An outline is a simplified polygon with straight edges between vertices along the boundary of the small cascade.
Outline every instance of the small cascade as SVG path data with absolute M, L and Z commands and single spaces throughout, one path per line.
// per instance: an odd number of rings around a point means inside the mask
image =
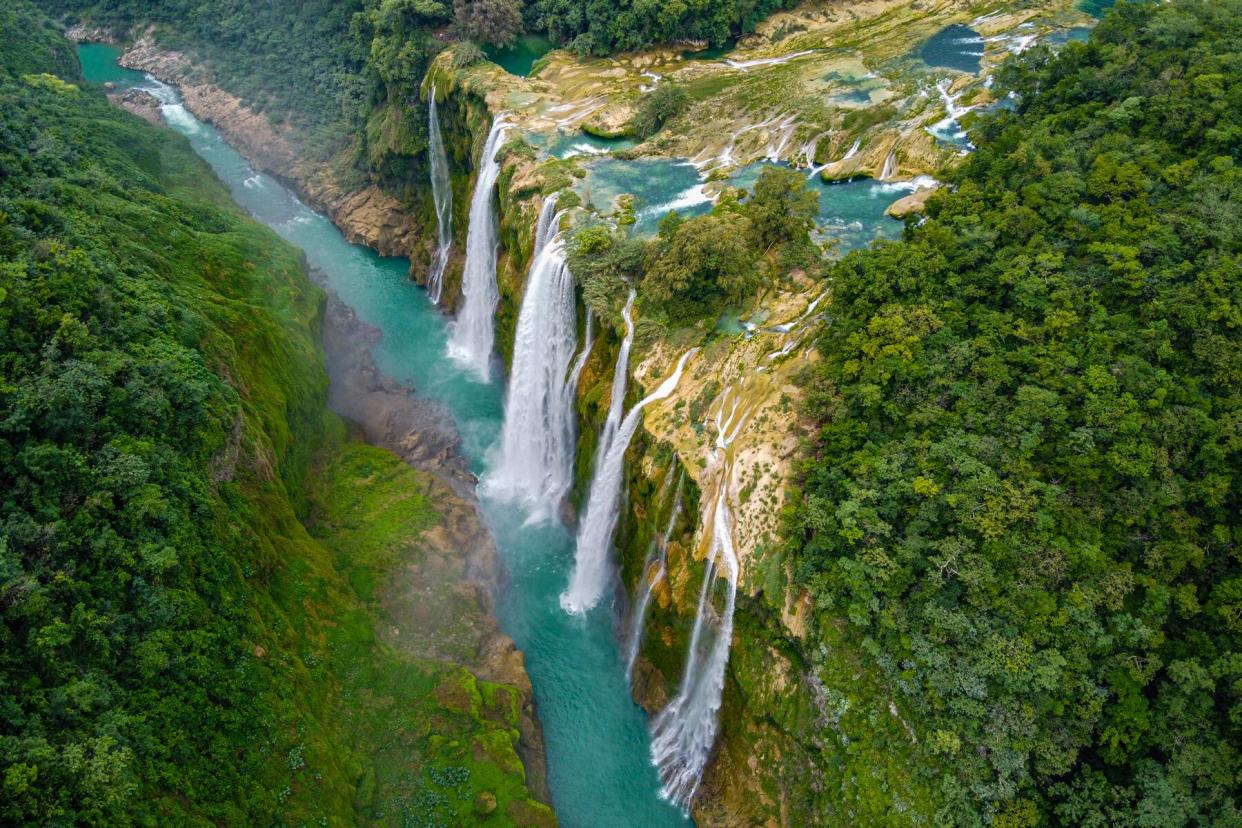
M 443 289 L 443 278 L 450 252 L 452 241 L 452 191 L 447 158 L 437 113 L 436 88 L 433 83 L 429 101 L 429 145 L 430 177 L 438 226 L 437 246 L 427 280 L 428 295 L 433 303 L 439 304 Z
M 935 85 L 946 113 L 943 119 L 926 128 L 927 132 L 939 140 L 956 145 L 967 151 L 975 149 L 973 143 L 969 141 L 967 134 L 961 125 L 960 120 L 963 116 L 977 108 L 977 106 L 961 106 L 957 103 L 966 90 L 959 91 L 956 95 L 949 93 L 953 82 L 949 79 L 943 79 Z
M 663 782 L 662 795 L 684 809 L 688 808 L 696 792 L 715 741 L 731 642 L 739 567 L 732 539 L 732 519 L 727 500 L 729 473 L 726 465 L 713 511 L 711 543 L 681 686 L 678 693 L 653 720 L 651 751 Z M 722 570 L 725 579 L 723 607 L 717 611 L 714 598 Z
M 574 566 L 567 589 L 560 597 L 561 606 L 571 614 L 583 614 L 593 608 L 602 596 L 610 574 L 609 549 L 618 517 L 623 476 L 624 456 L 641 420 L 642 410 L 648 405 L 669 396 L 677 386 L 687 361 L 697 349 L 691 349 L 681 356 L 672 374 L 654 391 L 633 406 L 622 421 L 616 425 L 625 393 L 625 377 L 634 328 L 627 312 L 627 334 L 618 357 L 610 409 L 597 452 L 594 472 L 585 512 L 578 531 Z
M 571 370 L 569 379 L 565 386 L 567 397 L 567 404 L 572 411 L 573 402 L 581 375 L 589 358 L 593 345 L 594 326 L 592 313 L 588 307 L 586 314 L 586 328 L 582 346 Z
M 576 320 L 573 277 L 566 264 L 561 239 L 555 232 L 558 224 L 554 198 L 544 202 L 538 223 L 535 258 L 531 266 L 517 324 L 499 458 L 483 485 L 489 496 L 526 503 L 532 521 L 551 518 L 571 486 L 574 442 L 570 364 L 576 342 Z
M 861 147 L 861 139 L 857 139 L 845 154 L 841 160 L 843 161 L 848 160 L 856 155 Z
M 480 158 L 476 183 L 471 202 L 465 260 L 462 281 L 462 307 L 457 319 L 452 325 L 447 348 L 449 356 L 461 365 L 474 370 L 484 382 L 489 377 L 494 339 L 494 315 L 499 297 L 496 283 L 497 227 L 493 193 L 501 169 L 496 155 L 506 136 L 507 123 L 502 115 L 495 118 Z
M 891 150 L 885 159 L 883 168 L 881 173 L 880 180 L 885 181 L 891 180 L 897 174 L 897 164 L 895 154 L 895 150 Z
M 633 667 L 640 649 L 644 635 L 646 612 L 654 589 L 664 578 L 666 574 L 668 544 L 682 509 L 682 488 L 685 472 L 679 474 L 669 519 L 662 536 L 652 544 L 645 559 L 639 585 L 639 596 L 631 617 L 631 627 L 626 643 L 626 673 L 627 683 L 632 677 Z

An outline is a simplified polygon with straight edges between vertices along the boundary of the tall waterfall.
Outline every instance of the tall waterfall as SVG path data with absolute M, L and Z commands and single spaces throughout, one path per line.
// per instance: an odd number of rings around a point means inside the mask
M 732 519 L 727 500 L 729 478 L 726 467 L 714 508 L 711 543 L 683 677 L 678 694 L 655 718 L 652 725 L 651 753 L 663 782 L 662 795 L 684 808 L 688 807 L 698 787 L 718 730 L 718 712 L 721 705 L 732 634 L 738 573 L 738 562 L 732 539 Z M 714 595 L 721 571 L 724 575 L 724 607 L 718 612 L 715 606 Z
M 505 138 L 507 123 L 501 114 L 494 120 L 479 162 L 477 178 L 470 209 L 465 261 L 462 280 L 463 303 L 457 319 L 452 326 L 448 343 L 448 355 L 464 367 L 473 369 L 484 382 L 489 377 L 494 339 L 494 315 L 499 297 L 496 283 L 497 241 L 497 222 L 493 202 L 493 191 L 501 168 L 496 155 Z
M 640 577 L 638 601 L 632 612 L 630 629 L 626 644 L 626 673 L 627 682 L 632 676 L 633 667 L 643 640 L 646 614 L 654 588 L 666 577 L 667 551 L 671 536 L 682 509 L 682 499 L 681 494 L 683 477 L 679 475 L 669 519 L 662 536 L 650 548 L 646 557 Z
M 531 266 L 517 324 L 499 459 L 485 483 L 488 494 L 527 504 L 532 520 L 551 518 L 571 486 L 574 443 L 572 407 L 577 374 L 569 371 L 576 341 L 576 321 L 573 278 L 566 264 L 561 239 L 556 233 L 558 215 L 554 199 L 548 199 L 542 207 L 537 229 L 534 261 Z
M 452 241 L 452 191 L 447 158 L 437 114 L 436 88 L 433 83 L 429 101 L 429 144 L 430 178 L 438 226 L 437 246 L 427 281 L 428 294 L 432 302 L 439 304 L 443 291 L 443 277 L 449 257 Z
M 594 607 L 602 596 L 610 574 L 609 550 L 619 511 L 624 455 L 640 422 L 643 408 L 670 395 L 677 386 L 687 361 L 697 349 L 691 349 L 681 356 L 672 374 L 651 393 L 638 402 L 616 426 L 624 396 L 629 352 L 632 343 L 633 327 L 629 311 L 633 298 L 632 294 L 626 312 L 627 333 L 618 358 L 609 413 L 596 455 L 594 472 L 586 509 L 578 532 L 574 566 L 567 589 L 560 597 L 560 603 L 567 612 L 581 615 Z

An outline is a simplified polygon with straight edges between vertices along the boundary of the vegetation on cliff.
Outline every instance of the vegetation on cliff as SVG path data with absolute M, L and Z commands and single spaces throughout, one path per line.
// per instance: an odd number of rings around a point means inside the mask
M 1235 0 L 1119 5 L 1084 44 L 1070 44 L 1057 56 L 1038 48 L 1004 70 L 997 86 L 1017 92 L 1016 112 L 1000 112 L 978 126 L 978 151 L 928 203 L 926 220 L 909 228 L 905 239 L 852 254 L 830 270 L 834 293 L 808 413 L 817 423 L 795 523 L 799 580 L 812 591 L 825 640 L 840 640 L 834 626 L 843 618 L 915 728 L 922 776 L 939 790 L 945 820 L 956 824 L 1237 825 L 1242 759 L 1242 503 L 1236 473 L 1242 466 L 1242 367 L 1238 359 L 1242 306 L 1242 5 Z
M 701 3 L 689 4 L 676 0 L 649 3 L 630 0 L 592 0 L 585 2 L 570 0 L 534 0 L 525 8 L 528 21 L 580 55 L 602 55 L 614 52 L 635 51 L 654 44 L 678 41 L 699 41 L 719 46 L 740 35 L 753 31 L 757 24 L 776 11 L 794 5 L 795 0 L 760 0 L 752 3 L 735 0 L 709 0 Z
M 468 815 L 481 824 L 547 824 L 549 809 L 531 800 L 516 753 L 517 691 L 478 680 L 459 665 L 413 658 L 377 641 L 374 589 L 438 518 L 423 479 L 388 453 L 344 442 L 342 425 L 324 411 L 326 383 L 316 337 L 323 296 L 306 281 L 300 254 L 241 213 L 184 140 L 114 108 L 82 82 L 72 49 L 33 8 L 21 2 L 0 9 L 0 25 L 8 38 L 0 63 L 0 612 L 0 821 L 9 824 L 273 824 L 396 818 L 408 824 L 454 823 Z

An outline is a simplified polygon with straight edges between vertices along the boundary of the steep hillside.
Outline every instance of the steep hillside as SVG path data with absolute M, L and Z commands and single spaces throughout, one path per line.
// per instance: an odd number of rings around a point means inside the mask
M 813 595 L 818 641 L 857 639 L 913 725 L 920 773 L 944 795 L 946 815 L 958 824 L 1229 825 L 1240 816 L 1242 507 L 1236 471 L 1242 466 L 1242 372 L 1238 357 L 1242 304 L 1242 6 L 1236 0 L 1118 6 L 1083 45 L 1071 44 L 1056 58 L 1037 51 L 1000 78 L 1017 95 L 1017 110 L 985 122 L 979 150 L 952 178 L 953 189 L 929 200 L 926 221 L 910 229 L 904 241 L 853 254 L 832 270 L 831 322 L 823 331 L 808 412 L 817 422 L 795 526 L 797 579 Z
M 317 340 L 324 295 L 308 283 L 299 252 L 244 216 L 185 141 L 110 106 L 99 91 L 83 85 L 70 47 L 31 6 L 10 4 L 0 14 L 7 40 L 0 66 L 0 614 L 0 780 L 0 820 L 13 824 L 351 823 L 399 819 L 453 822 L 469 813 L 482 824 L 553 824 L 549 808 L 533 799 L 515 748 L 529 688 L 477 678 L 475 641 L 498 637 L 446 531 L 474 512 L 446 487 L 385 452 L 345 441 L 343 425 L 324 410 L 327 381 Z M 454 620 L 466 630 L 455 639 L 394 641 L 386 634 L 406 617 L 412 589 L 455 589 Z

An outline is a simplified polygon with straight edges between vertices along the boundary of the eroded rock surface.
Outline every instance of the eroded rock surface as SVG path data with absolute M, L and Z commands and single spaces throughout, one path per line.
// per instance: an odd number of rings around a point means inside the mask
M 327 165 L 303 161 L 298 149 L 298 137 L 290 126 L 276 127 L 266 116 L 247 107 L 242 100 L 213 84 L 208 70 L 192 64 L 184 54 L 159 47 L 150 40 L 140 39 L 119 59 L 122 66 L 147 72 L 163 82 L 177 86 L 187 109 L 197 117 L 213 125 L 251 164 L 294 188 L 307 203 L 328 215 L 349 241 L 365 245 L 386 256 L 410 256 L 422 244 L 418 226 L 398 199 L 370 183 L 359 187 L 343 186 Z

